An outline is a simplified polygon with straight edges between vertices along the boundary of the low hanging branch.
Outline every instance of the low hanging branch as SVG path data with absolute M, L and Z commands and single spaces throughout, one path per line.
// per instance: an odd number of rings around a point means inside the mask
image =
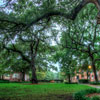
M 11 20 L 1 18 L 0 21 L 1 22 L 7 22 L 12 24 L 21 25 L 24 27 L 22 28 L 26 28 L 26 29 L 30 27 L 35 24 L 41 20 L 50 18 L 52 16 L 60 16 L 66 18 L 66 19 L 75 20 L 75 18 L 76 18 L 78 14 L 81 10 L 83 8 L 88 4 L 91 3 L 95 4 L 96 8 L 97 7 L 99 14 L 98 12 L 97 19 L 97 23 L 100 24 L 100 0 L 82 0 L 70 13 L 66 13 L 59 11 L 51 11 L 43 14 L 39 16 L 35 19 L 33 20 L 29 23 L 27 21 L 25 22 L 20 22 L 16 21 L 19 19 L 13 18 L 15 20 L 9 19 Z
M 88 3 L 92 3 L 95 4 L 98 10 L 100 12 L 100 4 L 100 0 L 82 0 L 82 2 L 81 2 L 72 10 L 70 14 L 68 12 L 68 14 L 63 12 L 57 11 L 51 11 L 47 13 L 45 13 L 37 18 L 37 19 L 34 20 L 25 27 L 28 28 L 34 24 L 35 24 L 41 20 L 47 18 L 51 17 L 52 16 L 60 16 L 66 18 L 66 19 L 75 20 L 75 19 L 80 11 L 81 11 L 81 9 L 85 7 Z M 97 19 L 98 17 L 97 22 L 99 25 L 100 23 L 99 24 L 100 17 L 100 13 L 99 13 L 98 12 Z
M 77 16 L 79 12 L 80 12 L 82 8 L 86 6 L 87 4 L 91 3 L 95 4 L 95 5 L 98 10 L 97 20 L 97 24 L 100 24 L 100 0 L 82 0 L 82 2 L 80 2 L 78 6 L 75 7 L 77 8 L 73 8 L 75 9 L 71 12 L 73 13 L 72 16 L 72 20 L 74 20 Z
M 3 48 L 9 51 L 11 51 L 17 53 L 21 56 L 23 60 L 28 61 L 26 62 L 30 63 L 30 61 L 27 56 L 24 55 L 23 52 L 15 48 L 5 47 L 7 46 L 3 45 Z

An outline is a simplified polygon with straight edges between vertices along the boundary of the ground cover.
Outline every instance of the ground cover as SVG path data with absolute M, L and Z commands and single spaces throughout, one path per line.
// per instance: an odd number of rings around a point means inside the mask
M 47 83 L 35 85 L 30 84 L 16 83 L 1 83 L 0 86 L 0 100 L 72 100 L 72 94 L 75 92 L 77 92 L 81 90 L 90 89 L 91 87 L 84 85 L 76 84 L 72 84 L 56 83 L 48 83 L 47 85 Z

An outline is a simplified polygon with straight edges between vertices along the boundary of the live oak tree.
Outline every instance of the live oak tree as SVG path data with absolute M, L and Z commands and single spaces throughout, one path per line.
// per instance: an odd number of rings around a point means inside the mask
M 95 81 L 98 81 L 96 69 L 96 64 L 98 60 L 99 62 L 99 56 L 100 58 L 99 51 L 99 36 L 98 31 L 99 33 L 99 27 L 97 25 L 95 20 L 93 20 L 91 19 L 95 16 L 89 16 L 90 12 L 90 10 L 85 11 L 84 9 L 83 13 L 84 14 L 82 15 L 87 14 L 87 16 L 84 16 L 82 20 L 81 18 L 79 22 L 77 22 L 69 24 L 69 27 L 68 24 L 66 25 L 68 26 L 67 29 L 64 31 L 63 36 L 64 40 L 66 44 L 65 45 L 66 48 L 70 48 L 72 50 L 76 50 L 81 52 L 87 54 L 92 64 L 92 66 L 95 78 Z M 95 9 L 93 10 L 92 10 L 91 14 L 95 13 Z M 81 56 L 81 53 L 80 54 Z
M 32 80 L 31 78 L 32 83 L 38 83 L 37 77 L 36 74 L 36 65 L 39 66 L 43 67 L 43 63 L 40 62 L 42 62 L 43 60 L 44 64 L 46 64 L 46 62 L 48 58 L 43 59 L 40 60 L 42 60 L 42 61 L 40 61 L 39 60 L 41 59 L 38 58 L 43 58 L 39 56 L 41 56 L 46 55 L 48 57 L 47 54 L 48 56 L 50 52 L 49 51 L 53 49 L 50 47 L 50 43 L 52 39 L 53 36 L 48 34 L 49 33 L 46 33 L 50 31 L 46 31 L 48 30 L 44 28 L 48 26 L 47 23 L 42 23 L 38 24 L 32 28 L 31 28 L 28 30 L 17 34 L 13 34 L 10 32 L 9 32 L 5 34 L 4 33 L 6 32 L 1 32 L 1 40 L 2 48 L 8 51 L 13 52 L 17 54 L 21 57 L 23 61 L 27 62 L 31 69 L 32 73 Z
M 25 74 L 26 74 L 30 75 L 30 79 L 32 77 L 31 72 L 30 63 L 29 63 L 22 59 L 22 57 L 16 52 L 14 52 L 10 50 L 8 51 L 8 49 L 6 51 L 6 49 L 0 53 L 0 57 L 2 58 L 0 61 L 0 73 L 1 77 L 6 73 L 11 74 L 15 72 L 21 73 L 21 80 L 24 81 L 25 81 Z M 50 66 L 49 61 L 47 55 L 49 53 L 46 53 L 50 50 L 46 50 L 46 52 L 42 52 L 42 53 L 40 52 L 38 53 L 37 58 L 35 61 L 36 73 L 37 79 L 39 80 L 43 80 L 45 78 L 47 69 L 51 68 L 51 64 Z M 24 51 L 27 50 L 26 52 L 28 52 L 28 49 L 26 49 L 26 44 L 25 47 L 22 47 L 19 49 Z M 44 49 L 40 47 L 41 51 L 42 50 Z M 42 47 L 45 45 L 41 45 Z M 22 43 L 18 44 L 21 45 L 21 44 Z M 10 49 L 11 49 L 11 47 L 9 48 Z
M 6 63 L 5 66 L 9 66 L 7 67 L 11 69 L 9 70 L 13 72 L 10 73 L 12 73 L 16 72 L 21 73 L 21 81 L 25 81 L 25 74 L 29 74 L 30 68 L 30 66 L 26 61 L 22 60 L 21 56 L 19 56 L 19 55 L 12 52 L 10 52 L 10 53 L 6 59 L 5 60 Z M 9 64 L 8 65 L 8 63 L 9 63 Z
M 43 19 L 47 19 L 49 20 L 53 17 L 57 16 L 64 17 L 64 18 L 74 20 L 77 16 L 78 14 L 81 10 L 83 8 L 88 4 L 91 3 L 95 4 L 99 12 L 100 10 L 100 0 L 67 0 L 67 1 L 65 0 L 61 1 L 57 0 L 59 1 L 53 0 L 42 0 L 44 1 L 38 0 L 33 1 L 29 0 L 15 0 L 17 1 L 9 0 L 5 0 L 5 4 L 4 2 L 3 8 L 1 5 L 1 10 L 0 14 L 3 16 L 0 16 L 0 18 L 1 28 L 2 29 L 7 31 L 7 30 L 11 31 L 11 29 L 13 30 L 20 31 L 25 30 L 30 27 L 41 21 L 45 20 Z M 100 16 L 98 12 L 98 14 L 98 22 L 99 24 L 99 20 Z M 3 24 L 5 24 L 5 25 L 1 25 Z M 10 28 L 9 26 L 10 24 Z
M 71 49 L 65 49 L 60 46 L 62 45 L 57 46 L 59 47 L 57 52 L 55 53 L 54 57 L 55 61 L 59 62 L 60 70 L 63 74 L 64 72 L 64 75 L 68 80 L 69 83 L 71 83 L 71 79 L 75 74 L 75 72 L 77 68 L 77 64 L 75 56 L 73 53 L 74 52 L 69 50 Z
M 21 75 L 21 80 L 24 81 L 25 79 L 25 73 L 29 73 L 28 72 L 30 69 L 29 64 L 26 62 L 22 60 L 21 56 L 12 52 L 5 49 L 4 51 L 2 47 L 2 51 L 0 53 L 0 59 L 1 57 L 0 64 L 0 73 L 3 77 L 4 74 L 11 74 L 15 72 L 19 72 L 23 75 Z
M 24 37 L 25 41 L 23 41 L 22 35 L 21 36 L 19 34 L 22 34 L 25 32 L 27 33 L 24 35 L 27 35 L 31 37 L 31 32 L 28 31 L 30 30 L 32 31 L 37 30 L 43 26 L 40 24 L 46 23 L 46 24 L 52 20 L 55 25 L 54 21 L 55 22 L 59 22 L 59 16 L 60 18 L 60 22 L 71 20 L 73 20 L 80 21 L 81 17 L 79 20 L 77 19 L 76 18 L 81 10 L 83 8 L 87 5 L 88 6 L 86 10 L 86 13 L 88 9 L 92 10 L 90 6 L 89 7 L 87 4 L 91 3 L 95 4 L 98 10 L 100 11 L 100 1 L 98 0 L 71 0 L 64 1 L 66 0 L 61 1 L 51 0 L 42 0 L 44 1 L 38 0 L 33 1 L 31 0 L 17 0 L 13 2 L 11 1 L 13 0 L 9 0 L 9 1 L 4 4 L 6 5 L 2 5 L 4 6 L 0 8 L 0 33 L 4 33 L 1 35 L 1 37 L 4 37 L 4 34 L 6 35 L 9 33 L 10 36 L 13 37 L 13 41 L 15 37 L 18 38 L 20 36 L 20 40 L 24 43 L 26 42 L 26 39 Z M 12 51 L 16 52 L 21 55 L 22 58 L 29 63 L 31 63 L 31 66 L 35 65 L 34 64 L 34 60 L 32 59 L 36 58 L 37 50 L 37 48 L 41 39 L 34 36 L 35 38 L 35 40 L 31 39 L 27 39 L 27 41 L 31 41 L 30 46 L 30 55 L 31 53 L 29 60 L 26 52 L 24 56 L 23 53 L 17 49 L 14 43 L 13 43 L 11 48 L 9 48 L 7 42 L 4 42 L 3 45 L 4 48 L 9 50 Z M 11 42 L 11 39 L 7 36 L 6 40 L 5 38 L 4 40 Z M 93 20 L 97 15 L 97 11 L 96 9 L 94 15 Z M 38 28 L 32 28 L 39 24 Z M 98 14 L 98 24 L 99 22 L 99 12 Z M 34 79 L 35 80 L 31 79 L 37 83 L 36 78 Z M 84 16 L 87 16 L 87 15 L 85 12 Z M 75 28 L 77 27 L 75 26 L 71 26 Z M 34 69 L 31 69 L 35 71 L 35 66 Z M 87 46 L 90 48 L 91 48 L 91 46 Z M 33 51 L 33 47 L 34 49 L 36 51 Z M 81 26 L 83 25 L 81 24 L 80 24 Z M 75 37 L 74 37 L 75 39 L 77 38 Z M 84 24 L 86 25 L 85 22 Z M 35 72 L 34 75 L 35 77 Z M 87 20 L 89 20 L 88 18 Z M 32 66 L 31 68 L 33 68 Z M 12 48 L 14 49 L 11 49 Z

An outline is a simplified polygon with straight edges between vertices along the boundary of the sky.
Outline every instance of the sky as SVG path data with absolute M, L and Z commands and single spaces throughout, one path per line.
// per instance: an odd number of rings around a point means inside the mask
M 3 6 L 4 2 L 3 4 L 3 0 L 0 0 L 0 6 Z
M 3 3 L 3 0 L 0 0 L 0 3 Z

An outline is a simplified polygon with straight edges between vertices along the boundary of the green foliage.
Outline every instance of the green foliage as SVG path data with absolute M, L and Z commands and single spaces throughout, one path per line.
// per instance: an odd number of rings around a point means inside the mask
M 70 84 L 79 84 L 76 82 L 72 82 Z M 69 84 L 70 83 L 68 82 L 64 82 L 65 84 Z
M 9 83 L 9 80 L 1 80 L 0 78 L 0 83 Z
M 38 72 L 36 73 L 37 75 L 37 79 L 40 80 L 44 80 L 44 79 L 46 75 L 46 73 L 44 72 Z
M 90 100 L 100 100 L 100 97 L 99 96 L 95 96 Z
M 79 83 L 89 83 L 89 80 L 85 79 L 81 79 L 80 78 Z
M 95 85 L 100 85 L 100 82 L 90 82 L 90 84 Z
M 93 97 L 89 98 L 91 97 L 86 97 L 86 95 L 96 93 L 100 93 L 100 89 L 92 88 L 94 89 L 89 89 L 78 92 L 73 95 L 74 99 L 75 100 L 100 100 L 100 98 L 99 97 L 95 97 L 91 98 Z
M 60 69 L 63 74 L 62 77 L 63 75 L 65 79 L 67 77 L 68 79 L 70 74 L 70 78 L 74 76 L 75 74 L 75 70 L 77 70 L 77 62 L 75 57 L 74 59 L 75 55 L 74 56 L 73 51 L 69 51 L 71 50 L 65 48 L 62 50 L 59 49 L 63 49 L 59 47 L 58 50 L 54 56 L 54 59 L 59 62 L 60 66 Z
M 44 79 L 47 80 L 54 80 L 54 76 L 55 77 L 53 72 L 47 71 Z

